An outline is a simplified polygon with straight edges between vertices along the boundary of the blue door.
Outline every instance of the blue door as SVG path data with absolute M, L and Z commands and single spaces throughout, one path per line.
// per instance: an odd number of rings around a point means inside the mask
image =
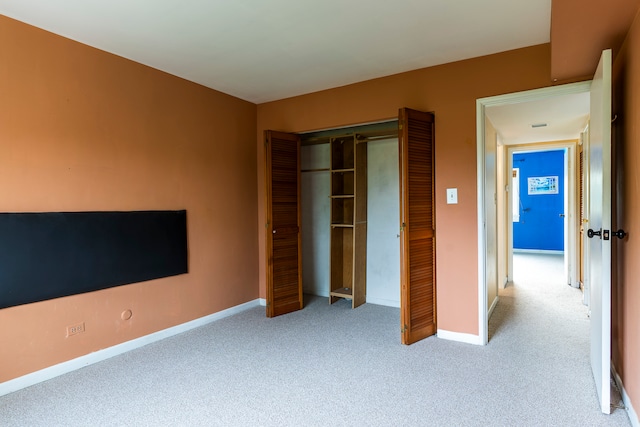
M 558 251 L 564 251 L 564 186 L 565 148 L 560 150 L 520 153 L 513 154 L 513 168 L 518 170 L 519 199 L 514 207 L 513 238 L 513 248 L 525 250 Z

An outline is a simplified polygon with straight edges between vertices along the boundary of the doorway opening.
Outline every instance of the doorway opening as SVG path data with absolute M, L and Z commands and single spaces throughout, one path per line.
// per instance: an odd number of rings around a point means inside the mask
M 495 203 L 487 203 L 487 191 L 496 190 L 495 166 L 491 167 L 497 154 L 494 144 L 489 135 L 495 136 L 495 130 L 491 135 L 487 112 L 489 108 L 529 106 L 536 102 L 541 103 L 552 100 L 548 105 L 549 110 L 557 106 L 556 101 L 572 95 L 589 95 L 588 130 L 584 152 L 588 167 L 584 167 L 588 199 L 586 218 L 588 225 L 585 262 L 588 266 L 588 285 L 591 296 L 589 303 L 590 333 L 590 361 L 602 412 L 609 415 L 610 411 L 611 343 L 611 185 L 612 179 L 611 156 L 612 53 L 609 49 L 603 51 L 592 81 L 547 88 L 477 100 L 478 207 L 479 339 L 485 345 L 488 341 L 488 321 L 491 311 L 486 309 L 495 278 L 486 273 L 496 270 L 492 267 L 497 260 L 491 256 L 496 245 L 491 240 L 496 233 L 488 231 L 491 224 L 495 224 L 496 212 Z M 547 121 L 528 123 L 531 128 L 545 128 Z M 563 111 L 559 110 L 550 115 L 550 121 L 562 116 Z M 581 138 L 585 133 L 574 131 L 573 138 L 578 134 Z M 616 237 L 625 235 L 616 233 Z M 586 130 L 586 123 L 581 127 Z M 495 191 L 496 196 L 502 192 Z
M 578 184 L 580 170 L 576 166 L 576 148 L 579 140 L 540 144 L 524 144 L 507 147 L 507 161 L 504 165 L 506 178 L 505 196 L 499 199 L 504 202 L 505 206 L 498 206 L 498 210 L 509 210 L 504 216 L 506 221 L 498 226 L 505 228 L 506 240 L 506 250 L 498 251 L 505 256 L 506 268 L 501 271 L 505 285 L 527 275 L 526 268 L 523 272 L 516 267 L 520 264 L 514 261 L 516 255 L 530 254 L 547 255 L 549 259 L 559 259 L 562 265 L 561 271 L 555 280 L 559 283 L 579 287 L 579 257 L 580 249 L 577 238 L 577 227 L 579 227 L 579 192 L 581 188 Z M 549 271 L 556 271 L 555 267 Z
M 509 192 L 514 169 L 512 156 L 515 151 L 550 150 L 565 150 L 567 159 L 567 209 L 564 220 L 567 224 L 563 238 L 567 246 L 566 283 L 577 284 L 577 250 L 578 232 L 576 192 L 576 155 L 581 133 L 588 123 L 590 82 L 577 83 L 481 99 L 477 100 L 478 215 L 479 341 L 483 344 L 488 343 L 488 320 L 499 299 L 498 290 L 513 280 L 513 201 Z M 545 184 L 538 180 L 538 185 L 541 189 Z

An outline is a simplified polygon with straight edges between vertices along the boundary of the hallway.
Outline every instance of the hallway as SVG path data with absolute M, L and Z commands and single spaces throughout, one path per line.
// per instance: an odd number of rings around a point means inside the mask
M 587 407 L 598 404 L 589 360 L 590 338 L 589 310 L 582 302 L 582 291 L 563 283 L 563 255 L 516 253 L 514 257 L 514 282 L 499 291 L 499 302 L 489 323 L 490 345 L 507 341 L 513 350 L 512 356 L 525 372 L 538 371 L 539 375 L 536 381 L 546 393 L 543 397 L 550 406 L 559 404 L 580 407 Z M 625 410 L 613 408 L 610 416 L 602 416 L 611 421 L 619 416 L 620 422 L 627 422 Z M 612 405 L 621 404 L 620 393 L 611 382 Z

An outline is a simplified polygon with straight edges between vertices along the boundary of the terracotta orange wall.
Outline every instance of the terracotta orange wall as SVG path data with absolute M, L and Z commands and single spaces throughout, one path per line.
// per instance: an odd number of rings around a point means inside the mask
M 167 74 L 0 16 L 0 212 L 186 209 L 188 213 L 189 274 L 0 310 L 0 383 L 13 378 L 258 298 L 256 159 L 256 106 Z M 66 326 L 85 321 L 86 332 L 66 339 Z M 121 320 L 121 313 L 129 308 L 134 313 L 130 321 Z
M 551 76 L 554 81 L 566 82 L 591 79 L 596 69 L 602 50 L 611 48 L 615 56 L 622 43 L 640 4 L 640 0 L 556 0 L 551 2 Z
M 263 130 L 268 129 L 297 132 L 338 127 L 398 117 L 398 109 L 404 107 L 436 112 L 436 212 L 438 327 L 445 330 L 478 335 L 477 219 L 476 166 L 476 99 L 484 97 L 548 86 L 550 82 L 550 47 L 546 44 L 391 76 L 293 98 L 258 105 L 258 178 L 260 235 L 260 296 L 265 298 L 264 213 L 264 165 Z M 446 205 L 445 188 L 458 187 L 459 205 Z
M 616 240 L 613 248 L 614 272 L 612 291 L 612 355 L 614 363 L 637 414 L 640 410 L 640 290 L 638 279 L 640 275 L 640 221 L 640 189 L 638 185 L 640 179 L 640 12 L 636 17 L 620 52 L 615 58 L 613 77 L 613 113 L 619 117 L 612 125 L 614 154 L 615 198 L 613 224 L 614 229 L 622 228 L 629 233 L 629 237 L 622 241 Z

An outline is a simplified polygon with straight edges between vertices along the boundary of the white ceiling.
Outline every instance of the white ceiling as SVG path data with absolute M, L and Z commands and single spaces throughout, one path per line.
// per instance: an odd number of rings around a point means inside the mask
M 589 115 L 590 103 L 590 97 L 589 92 L 577 93 L 523 103 L 508 105 L 487 107 L 485 113 L 500 135 L 502 144 L 508 145 L 577 139 L 587 123 Z M 531 127 L 535 124 L 547 124 L 543 127 Z
M 255 103 L 266 102 L 411 70 L 548 42 L 550 37 L 551 0 L 193 0 L 0 0 L 0 13 L 35 26 Z M 506 144 L 547 141 L 576 138 L 585 123 L 588 112 L 588 96 L 583 94 L 532 103 L 489 108 L 486 112 Z M 549 123 L 545 128 L 531 129 L 531 123 Z
M 211 0 L 0 0 L 0 13 L 7 16 L 255 103 L 275 100 L 411 70 L 523 47 L 549 42 L 551 0 Z

